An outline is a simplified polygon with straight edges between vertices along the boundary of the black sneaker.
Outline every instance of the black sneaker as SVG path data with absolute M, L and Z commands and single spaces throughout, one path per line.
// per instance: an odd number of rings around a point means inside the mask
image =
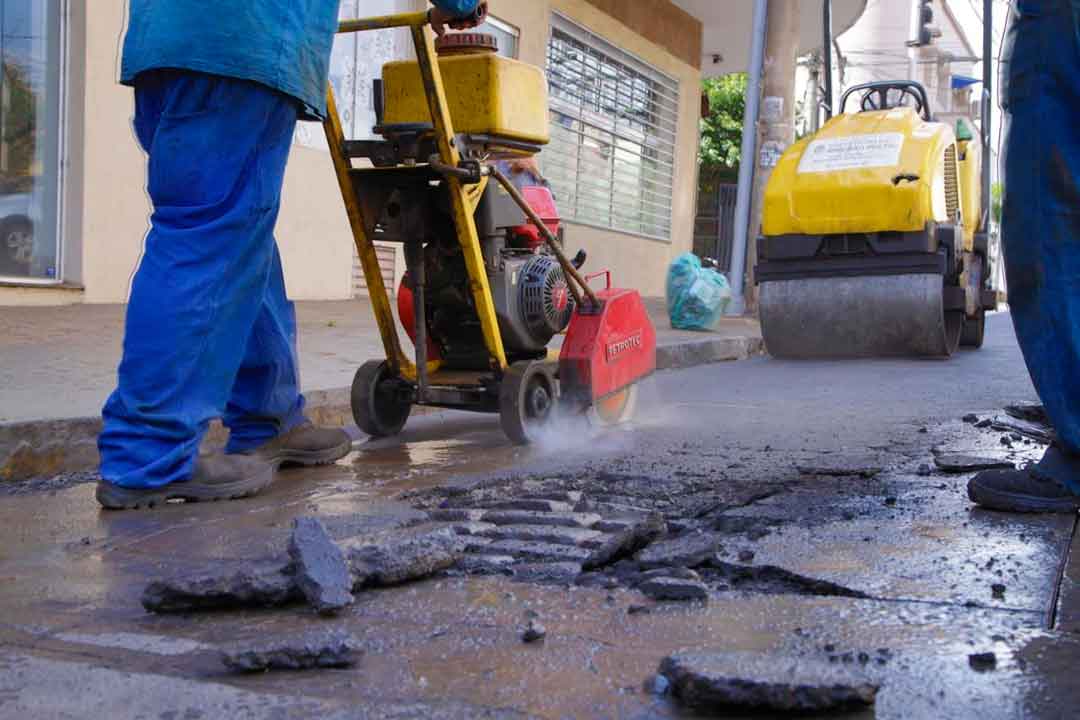
M 285 465 L 314 466 L 331 464 L 346 456 L 352 449 L 352 438 L 341 428 L 326 428 L 317 426 L 310 422 L 305 422 L 256 449 L 244 453 L 244 455 L 262 458 L 276 467 Z
M 979 473 L 968 483 L 968 497 L 975 503 L 986 509 L 1019 513 L 1074 513 L 1080 510 L 1080 497 L 1074 494 L 1060 482 L 1048 476 L 1040 475 L 1034 467 L 1021 470 L 992 470 Z
M 228 456 L 218 454 L 198 457 L 192 477 L 189 481 L 173 483 L 160 488 L 140 489 L 123 487 L 104 480 L 99 481 L 96 493 L 97 500 L 105 509 L 116 510 L 150 508 L 177 499 L 189 502 L 201 502 L 238 499 L 256 495 L 272 483 L 274 475 L 274 466 L 263 458 L 243 456 Z

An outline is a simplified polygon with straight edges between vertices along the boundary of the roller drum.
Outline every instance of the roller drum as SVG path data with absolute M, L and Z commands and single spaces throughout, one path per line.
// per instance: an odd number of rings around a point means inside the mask
M 945 312 L 943 277 L 937 274 L 812 278 L 763 282 L 760 288 L 760 314 L 763 334 L 768 353 L 779 358 L 819 358 L 897 356 L 947 357 L 957 350 L 963 319 L 963 312 Z

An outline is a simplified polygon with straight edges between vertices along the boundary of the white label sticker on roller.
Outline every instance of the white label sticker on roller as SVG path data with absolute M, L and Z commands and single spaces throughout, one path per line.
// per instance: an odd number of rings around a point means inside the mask
M 869 168 L 895 166 L 899 164 L 904 138 L 903 133 L 880 133 L 853 136 L 842 138 L 831 138 L 812 141 L 805 150 L 799 165 L 799 173 L 817 173 Z

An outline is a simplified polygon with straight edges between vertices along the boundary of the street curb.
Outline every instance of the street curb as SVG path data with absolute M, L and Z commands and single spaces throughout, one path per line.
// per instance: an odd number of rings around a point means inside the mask
M 657 370 L 684 369 L 709 364 L 741 360 L 764 354 L 765 350 L 763 338 L 757 337 L 743 337 L 715 338 L 706 336 L 701 339 L 662 346 L 657 349 Z
M 92 471 L 98 466 L 97 438 L 102 426 L 100 417 L 45 420 L 0 424 L 0 483 L 17 482 L 39 477 L 51 477 L 62 473 Z M 708 364 L 740 360 L 764 353 L 763 341 L 756 337 L 718 338 L 705 336 L 701 339 L 660 346 L 657 351 L 657 370 L 683 369 Z M 308 417 L 318 425 L 347 426 L 353 424 L 349 388 L 306 392 Z M 211 425 L 207 440 L 209 448 L 221 448 L 228 436 L 222 425 L 216 422 Z

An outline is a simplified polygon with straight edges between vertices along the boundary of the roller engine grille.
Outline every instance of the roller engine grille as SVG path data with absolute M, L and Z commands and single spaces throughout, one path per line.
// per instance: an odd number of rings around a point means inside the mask
M 958 222 L 960 218 L 959 182 L 957 164 L 957 151 L 955 145 L 949 145 L 944 155 L 944 161 L 943 176 L 945 180 L 945 194 L 947 212 L 950 222 Z

